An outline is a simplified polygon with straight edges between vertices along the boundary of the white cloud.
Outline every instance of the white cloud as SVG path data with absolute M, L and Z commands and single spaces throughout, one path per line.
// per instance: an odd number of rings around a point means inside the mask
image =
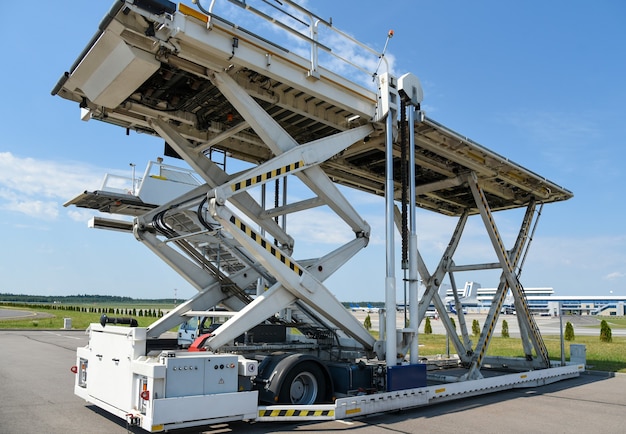
M 97 213 L 93 211 L 85 209 L 72 208 L 67 211 L 67 215 L 71 220 L 83 223 L 86 222 Z
M 58 203 L 52 201 L 30 200 L 26 200 L 24 201 L 14 201 L 7 203 L 4 207 L 4 209 L 11 211 L 25 214 L 31 217 L 39 218 L 47 220 L 53 220 L 57 218 L 59 213 L 58 208 Z
M 70 198 L 87 188 L 93 188 L 97 186 L 104 171 L 78 162 L 59 162 L 47 160 L 40 160 L 29 157 L 18 157 L 9 152 L 0 152 L 0 209 L 18 213 L 41 219 L 50 220 L 58 218 L 62 204 Z
M 621 278 L 625 276 L 625 274 L 621 272 L 611 272 L 604 277 L 605 280 L 613 280 Z

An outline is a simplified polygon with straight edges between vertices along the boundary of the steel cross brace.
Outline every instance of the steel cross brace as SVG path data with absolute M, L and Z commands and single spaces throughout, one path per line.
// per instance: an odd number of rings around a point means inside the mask
M 213 83 L 228 100 L 274 154 L 278 156 L 300 145 L 247 93 L 239 85 L 227 72 L 213 73 L 210 78 Z M 301 181 L 319 197 L 358 234 L 362 233 L 369 237 L 370 227 L 359 215 L 345 197 L 341 194 L 336 186 L 318 165 L 314 165 L 302 171 L 295 174 Z M 344 144 L 346 148 L 355 142 L 366 137 L 375 129 L 370 125 L 358 128 L 351 133 L 347 135 Z M 325 142 L 334 140 L 332 136 L 318 141 L 316 147 L 322 147 Z
M 465 319 L 465 315 L 463 311 L 463 307 L 458 294 L 456 282 L 454 277 L 454 273 L 450 268 L 449 273 L 449 277 L 452 288 L 455 301 L 455 306 L 457 314 L 459 321 L 459 325 L 463 339 L 464 347 L 466 349 L 472 349 L 472 342 L 469 338 L 469 335 Z M 453 259 L 450 262 L 451 267 L 455 266 Z
M 273 223 L 272 219 L 263 219 L 259 218 L 264 212 L 247 194 L 243 189 L 232 188 L 237 181 L 229 183 L 230 177 L 214 163 L 205 157 L 198 149 L 179 134 L 165 122 L 160 120 L 153 120 L 152 124 L 153 128 L 172 145 L 183 158 L 204 178 L 208 185 L 213 186 L 223 185 L 230 186 L 232 191 L 237 194 L 228 194 L 229 199 L 249 217 L 264 228 L 282 242 L 289 252 L 293 242 L 278 226 L 272 228 Z M 282 160 L 288 160 L 293 153 L 306 160 L 309 165 L 318 164 L 353 143 L 366 136 L 372 131 L 371 127 L 363 127 L 337 134 L 330 138 L 323 139 L 301 147 L 302 149 L 292 148 Z M 173 249 L 164 247 L 153 240 L 152 243 L 146 242 L 157 254 L 163 258 L 188 279 L 197 280 L 190 277 L 195 274 L 194 265 Z M 338 191 L 332 192 L 337 189 L 319 168 L 312 166 L 309 170 L 314 180 L 308 183 L 313 189 L 323 193 L 324 198 L 335 200 L 340 203 L 339 208 L 344 209 L 347 202 Z M 366 223 L 358 218 L 353 218 L 356 214 L 348 204 L 347 211 L 341 213 L 349 217 L 353 228 L 360 227 L 356 234 L 366 234 L 370 231 Z M 143 225 L 147 225 L 149 220 L 159 212 L 173 205 L 170 203 L 144 216 Z M 257 170 L 272 171 L 267 166 L 283 163 L 280 161 L 271 161 L 266 165 Z M 267 113 L 265 125 L 271 123 L 273 127 L 279 128 Z M 362 239 L 358 243 L 362 249 L 367 243 L 367 239 L 361 235 Z M 246 96 L 255 108 L 261 109 L 245 92 L 243 100 Z M 203 300 L 213 299 L 218 300 L 219 296 L 203 297 Z M 316 156 L 315 147 L 325 151 Z M 284 131 L 282 136 L 291 139 Z M 270 228 L 262 223 L 269 222 Z M 234 86 L 238 88 L 238 84 L 231 82 Z M 194 286 L 198 287 L 198 283 L 194 281 Z M 321 172 L 321 177 L 316 169 Z M 141 240 L 141 235 L 136 237 Z M 144 239 L 151 238 L 147 235 Z M 332 188 L 329 192 L 329 184 Z
M 463 378 L 472 379 L 483 378 L 479 371 L 482 367 L 488 347 L 495 331 L 496 324 L 509 288 L 504 271 L 501 275 L 499 285 L 492 301 L 491 306 L 474 353 L 470 369 Z M 521 258 L 521 254 L 527 242 L 528 230 L 533 217 L 536 204 L 535 200 L 531 200 L 528 206 L 524 217 L 513 249 L 507 254 L 513 267 L 517 267 Z M 531 355 L 532 351 L 532 342 L 529 337 L 529 331 L 527 323 L 522 318 L 518 317 L 520 334 L 525 354 Z M 540 364 L 536 364 L 533 360 L 534 367 L 538 368 L 543 366 Z
M 513 272 L 514 265 L 511 261 L 500 236 L 484 193 L 482 189 L 480 188 L 476 174 L 472 172 L 467 177 L 468 182 L 483 221 L 499 261 L 502 266 L 503 274 L 507 283 L 511 289 L 516 301 L 523 309 L 518 312 L 518 321 L 530 330 L 529 336 L 532 342 L 536 352 L 541 361 L 543 367 L 549 367 L 550 363 L 547 350 L 541 336 L 537 325 L 528 308 L 524 292 L 518 279 Z
M 198 262 L 191 259 L 201 254 L 189 241 L 183 239 L 167 242 L 162 242 L 154 231 L 150 230 L 152 221 L 157 214 L 166 211 L 172 212 L 198 205 L 205 196 L 211 187 L 205 184 L 135 219 L 134 230 L 134 236 L 200 292 L 186 302 L 176 307 L 150 327 L 149 333 L 151 337 L 157 337 L 161 334 L 184 321 L 184 313 L 190 310 L 204 310 L 221 303 L 231 310 L 238 311 L 246 304 L 234 294 L 223 290 L 223 282 L 213 276 L 200 266 Z M 254 268 L 253 264 L 247 264 L 245 268 L 228 276 L 228 280 L 239 288 L 245 288 L 258 279 L 261 273 Z M 187 256 L 180 252 L 187 252 Z M 180 248 L 175 250 L 174 245 Z
M 198 290 L 198 294 L 169 312 L 149 327 L 149 337 L 156 337 L 184 321 L 184 313 L 190 310 L 206 310 L 221 303 L 231 310 L 238 311 L 246 305 L 243 301 L 233 294 L 223 291 L 222 282 L 208 273 L 197 264 L 169 245 L 162 242 L 154 233 L 147 231 L 139 232 L 135 231 L 141 242 Z M 228 276 L 230 281 L 240 288 L 245 288 L 257 280 L 260 275 L 254 268 L 248 266 Z
M 221 304 L 233 311 L 239 311 L 247 305 L 235 296 L 228 296 L 222 290 L 221 282 L 215 280 L 212 284 L 205 287 L 192 297 L 183 303 L 177 306 L 148 327 L 148 336 L 152 338 L 157 338 L 163 333 L 177 326 L 183 322 L 185 317 L 185 313 L 191 311 L 204 311 Z M 251 270 L 242 270 L 233 275 L 229 276 L 231 280 L 244 284 L 242 281 L 247 282 L 253 273 L 248 272 Z
M 509 254 L 504 248 L 487 204 L 484 194 L 476 194 L 481 191 L 475 176 L 472 172 L 466 179 L 474 194 L 478 209 L 484 221 L 487 232 L 492 240 L 499 240 L 493 245 L 499 260 L 499 268 L 503 269 L 498 289 L 475 350 L 474 350 L 466 327 L 461 327 L 463 342 L 459 339 L 444 305 L 438 293 L 439 288 L 446 274 L 450 273 L 451 282 L 453 281 L 452 270 L 456 268 L 462 269 L 471 267 L 456 267 L 453 258 L 468 218 L 468 211 L 461 215 L 448 245 L 434 273 L 430 274 L 419 252 L 417 254 L 419 270 L 426 287 L 425 292 L 419 303 L 418 316 L 420 324 L 430 303 L 434 304 L 457 352 L 462 362 L 467 366 L 471 366 L 470 375 L 474 378 L 480 378 L 480 368 L 493 333 L 496 321 L 510 284 L 505 268 L 512 270 L 508 273 L 511 277 L 513 268 L 517 265 L 527 239 L 528 231 L 535 207 L 535 200 L 530 202 L 514 248 Z M 540 335 L 533 334 L 532 316 L 528 318 L 518 318 L 525 354 L 531 354 L 533 346 L 542 359 L 532 363 L 536 367 L 546 367 L 541 348 L 543 342 Z M 521 301 L 518 293 L 514 292 L 516 303 L 522 303 L 526 306 L 525 299 L 522 294 Z M 485 264 L 477 269 L 488 268 L 493 268 L 494 264 Z M 513 281 L 519 284 L 516 276 Z M 463 315 L 461 310 L 458 315 Z M 502 261 L 501 257 L 507 258 Z
M 369 124 L 301 145 L 294 147 L 258 166 L 243 173 L 217 188 L 213 194 L 222 205 L 227 199 L 240 192 L 278 178 L 304 171 L 324 162 L 357 141 L 368 135 L 371 131 Z
M 215 163 L 208 158 L 193 145 L 163 120 L 158 119 L 152 121 L 151 124 L 155 131 L 169 143 L 210 187 L 214 188 L 228 182 L 231 177 Z M 245 190 L 229 198 L 231 202 L 248 217 L 270 234 L 289 250 L 293 249 L 293 239 L 287 235 L 285 231 L 272 219 L 263 219 L 259 217 L 264 211 L 261 207 Z
M 279 282 L 264 294 L 256 299 L 220 328 L 207 343 L 208 347 L 214 350 L 225 344 L 251 327 L 256 325 L 297 300 L 302 300 L 332 324 L 355 339 L 367 350 L 373 349 L 375 340 L 352 313 L 347 310 L 330 292 L 322 282 L 368 243 L 366 237 L 358 237 L 345 245 L 336 252 L 322 259 L 307 269 L 303 267 L 258 233 L 250 228 L 223 205 L 219 205 L 215 199 L 211 199 L 209 203 L 210 212 L 233 237 L 262 263 L 265 267 Z

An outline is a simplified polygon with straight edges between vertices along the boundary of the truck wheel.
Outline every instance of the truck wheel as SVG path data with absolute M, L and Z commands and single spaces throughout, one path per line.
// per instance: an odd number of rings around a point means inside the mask
M 313 362 L 303 362 L 293 367 L 286 377 L 281 387 L 279 397 L 279 403 L 299 405 L 310 405 L 315 403 L 319 403 L 323 400 L 326 393 L 326 387 L 323 374 L 319 366 Z

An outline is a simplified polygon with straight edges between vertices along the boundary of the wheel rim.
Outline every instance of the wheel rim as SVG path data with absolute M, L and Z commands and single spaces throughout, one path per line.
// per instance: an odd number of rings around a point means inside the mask
M 306 404 L 314 404 L 317 397 L 318 391 L 318 385 L 317 380 L 314 375 L 309 372 L 301 372 L 293 380 L 290 386 L 290 399 L 292 403 L 301 405 Z

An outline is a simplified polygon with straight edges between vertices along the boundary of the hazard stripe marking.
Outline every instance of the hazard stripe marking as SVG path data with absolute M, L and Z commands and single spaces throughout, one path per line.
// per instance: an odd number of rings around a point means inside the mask
M 243 222 L 234 216 L 231 216 L 229 220 L 243 232 L 278 260 L 300 276 L 303 274 L 303 270 L 288 257 L 283 254 L 278 248 L 251 229 Z
M 288 409 L 278 410 L 274 409 L 272 410 L 259 410 L 259 417 L 322 417 L 320 416 L 329 417 L 334 416 L 334 410 L 304 410 Z
M 304 161 L 299 161 L 255 176 L 236 183 L 231 186 L 232 191 L 237 191 L 242 189 L 271 179 L 282 175 L 288 173 L 292 171 L 300 168 L 304 166 Z

